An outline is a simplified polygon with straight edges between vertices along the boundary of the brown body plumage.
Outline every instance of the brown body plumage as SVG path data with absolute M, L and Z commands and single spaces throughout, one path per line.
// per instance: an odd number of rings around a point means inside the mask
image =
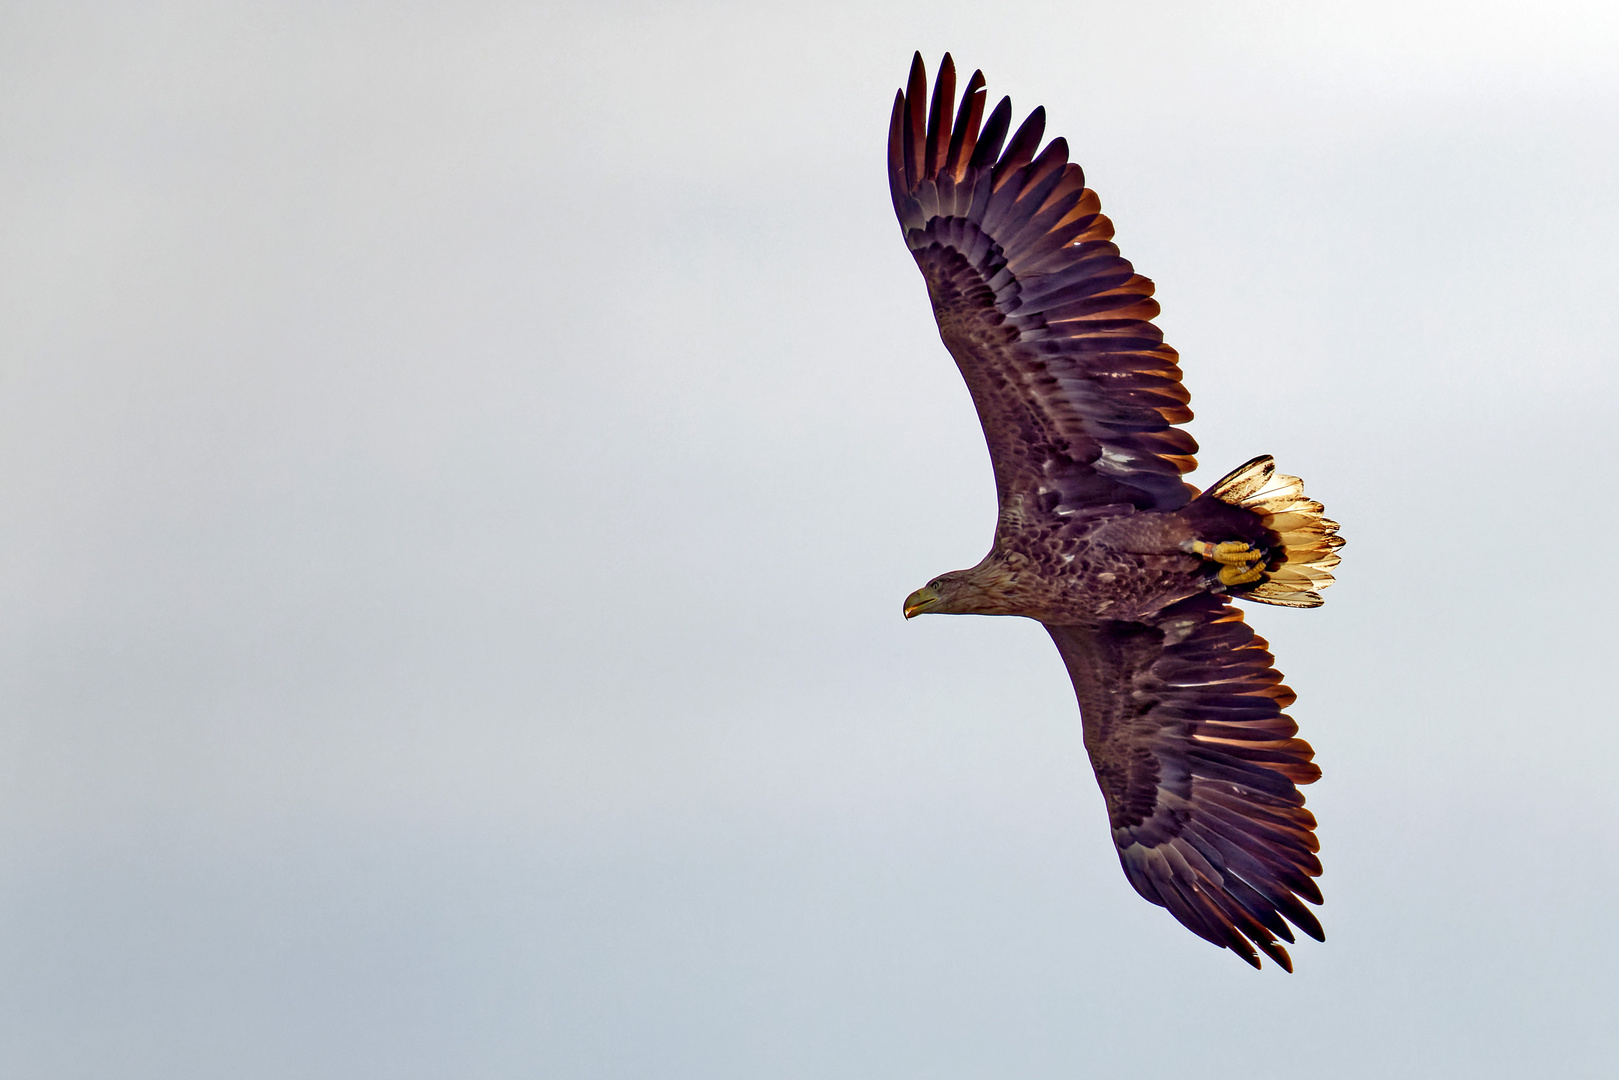
M 1295 698 L 1228 598 L 1300 607 L 1316 606 L 1336 564 L 1337 528 L 1267 456 L 1251 460 L 1201 494 L 1179 478 L 1194 467 L 1195 441 L 1175 425 L 1191 419 L 1175 353 L 1150 321 L 1158 310 L 1151 282 L 1137 274 L 1110 241 L 1113 229 L 1060 138 L 1039 149 L 1045 117 L 1038 108 L 1004 147 L 1012 113 L 1006 99 L 984 120 L 983 76 L 975 72 L 954 112 L 955 69 L 946 55 L 930 104 L 920 55 L 894 105 L 888 168 L 896 213 L 926 283 L 942 336 L 968 384 L 989 445 L 1001 507 L 992 550 L 976 567 L 941 575 L 907 598 L 905 613 L 1015 614 L 1045 623 L 1069 671 L 1081 708 L 1086 747 L 1103 793 L 1122 865 L 1135 889 L 1201 936 L 1258 964 L 1256 947 L 1289 969 L 1289 923 L 1320 939 L 1322 928 L 1300 899 L 1320 904 L 1314 823 L 1297 788 L 1320 775 L 1285 709 Z

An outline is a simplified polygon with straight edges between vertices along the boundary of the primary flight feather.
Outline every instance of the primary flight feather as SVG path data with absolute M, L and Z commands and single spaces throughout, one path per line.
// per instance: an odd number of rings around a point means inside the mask
M 1297 478 L 1278 473 L 1270 456 L 1255 457 L 1201 493 L 1180 478 L 1195 467 L 1196 442 L 1176 425 L 1191 419 L 1176 355 L 1150 320 L 1159 312 L 1152 287 L 1111 244 L 1113 228 L 1060 137 L 1041 146 L 1045 110 L 1037 108 L 1012 135 L 1009 98 L 984 117 L 985 79 L 976 71 L 956 102 L 954 64 L 946 54 L 930 97 L 919 53 L 892 112 L 887 160 L 894 206 L 907 244 L 927 283 L 940 333 L 968 385 L 988 442 L 1000 506 L 992 551 L 975 567 L 938 576 L 905 600 L 905 615 L 948 613 L 1025 616 L 1044 623 L 1063 658 L 1079 700 L 1086 748 L 1098 779 L 1125 874 L 1137 891 L 1201 937 L 1259 966 L 1260 951 L 1290 971 L 1291 926 L 1322 940 L 1322 927 L 1305 903 L 1321 904 L 1315 823 L 1297 787 L 1319 778 L 1312 751 L 1283 710 L 1294 701 L 1263 641 L 1246 626 L 1232 598 L 1297 607 L 1318 606 L 1343 541 Z

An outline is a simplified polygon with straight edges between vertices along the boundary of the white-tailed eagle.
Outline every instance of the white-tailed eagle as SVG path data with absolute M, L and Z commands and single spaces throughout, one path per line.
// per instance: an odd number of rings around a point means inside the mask
M 1199 936 L 1259 966 L 1258 949 L 1289 971 L 1290 925 L 1319 940 L 1323 929 L 1303 901 L 1321 904 L 1315 823 L 1297 787 L 1319 778 L 1311 748 L 1283 710 L 1294 701 L 1263 641 L 1246 626 L 1232 599 L 1299 607 L 1319 606 L 1342 540 L 1297 478 L 1278 473 L 1270 456 L 1255 457 L 1201 493 L 1180 478 L 1194 467 L 1195 441 L 1177 426 L 1192 418 L 1174 350 L 1162 343 L 1152 285 L 1111 244 L 1113 228 L 1060 137 L 1041 146 L 1045 111 L 1036 109 L 1007 141 L 1013 112 L 1006 98 L 984 119 L 985 79 L 975 71 L 957 103 L 953 62 L 946 54 L 930 99 L 920 54 L 893 108 L 887 155 L 893 202 L 907 245 L 924 276 L 941 335 L 968 385 L 988 442 L 1000 505 L 992 550 L 976 567 L 939 575 L 905 600 L 905 614 L 954 613 L 1026 616 L 1046 625 L 1067 667 L 1078 697 L 1085 745 L 1101 788 L 1124 872 L 1135 889 Z

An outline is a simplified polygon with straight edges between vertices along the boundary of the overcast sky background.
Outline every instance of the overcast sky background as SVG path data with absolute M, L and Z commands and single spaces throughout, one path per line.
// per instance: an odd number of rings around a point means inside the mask
M 0 1074 L 8 1078 L 528 1078 L 598 1080 L 1606 1076 L 1619 1053 L 1614 671 L 1619 9 L 1610 4 L 452 4 L 12 3 L 0 14 Z M 890 212 L 882 154 L 891 99 L 918 47 L 932 70 L 944 49 L 1068 139 L 1138 269 L 1153 278 L 1193 396 L 1204 483 L 1268 451 L 1343 523 L 1346 562 L 1323 610 L 1246 609 L 1301 698 L 1292 712 L 1317 750 L 1327 941 L 1293 949 L 1298 974 L 1256 973 L 1137 898 L 1119 872 L 1060 659 L 1032 622 L 899 616 L 909 590 L 984 553 L 995 507 L 983 441 Z

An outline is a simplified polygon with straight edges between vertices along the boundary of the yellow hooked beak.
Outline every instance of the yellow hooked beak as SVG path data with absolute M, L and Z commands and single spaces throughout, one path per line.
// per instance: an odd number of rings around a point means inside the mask
M 904 605 L 904 617 L 909 619 L 928 610 L 941 600 L 940 594 L 933 588 L 925 586 L 910 594 Z

